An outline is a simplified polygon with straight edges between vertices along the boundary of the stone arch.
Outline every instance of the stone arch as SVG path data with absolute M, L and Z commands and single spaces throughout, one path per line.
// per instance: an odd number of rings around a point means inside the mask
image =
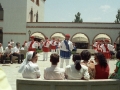
M 89 45 L 89 39 L 87 35 L 83 33 L 77 33 L 73 35 L 71 39 L 72 42 L 75 43 L 76 47 L 80 49 L 88 49 Z
M 39 32 L 35 32 L 30 35 L 35 37 L 35 41 L 40 41 L 45 39 L 45 35 L 43 33 Z
M 0 2 L 0 20 L 3 20 L 4 15 L 4 11 Z
M 57 32 L 53 33 L 50 37 L 50 39 L 55 38 L 57 41 L 57 39 L 62 40 L 66 39 L 65 38 L 65 34 L 64 34 L 60 32 Z
M 111 37 L 107 34 L 103 33 L 100 33 L 96 35 L 93 40 L 93 44 L 96 40 L 103 40 L 107 39 L 111 42 L 109 43 L 112 43 L 112 41 Z

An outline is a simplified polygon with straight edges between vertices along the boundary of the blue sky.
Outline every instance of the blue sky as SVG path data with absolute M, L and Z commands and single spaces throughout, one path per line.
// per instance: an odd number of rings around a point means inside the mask
M 45 5 L 45 12 L 44 21 L 47 22 L 71 22 L 75 19 L 75 15 L 78 11 L 79 12 L 81 13 L 81 17 L 83 20 L 83 22 L 114 22 L 116 18 L 116 15 L 119 8 L 120 10 L 120 0 L 46 0 Z

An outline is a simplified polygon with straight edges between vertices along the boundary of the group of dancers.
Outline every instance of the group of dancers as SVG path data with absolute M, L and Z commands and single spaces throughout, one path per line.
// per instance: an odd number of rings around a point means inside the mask
M 112 54 L 114 54 L 116 48 L 116 44 L 112 45 L 111 45 L 109 40 L 107 39 L 103 40 L 96 40 L 93 45 L 94 49 L 96 53 L 99 52 L 103 53 L 106 58 L 107 59 L 111 59 L 112 58 Z

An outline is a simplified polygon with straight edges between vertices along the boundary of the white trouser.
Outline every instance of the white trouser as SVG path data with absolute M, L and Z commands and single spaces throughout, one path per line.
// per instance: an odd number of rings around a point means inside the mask
M 43 60 L 47 60 L 48 56 L 48 52 L 43 52 Z
M 110 59 L 106 59 L 109 66 L 109 63 Z
M 55 53 L 55 49 L 51 49 L 51 52 L 54 53 Z
M 65 59 L 61 58 L 60 67 L 61 68 L 63 68 L 64 60 L 66 64 L 66 66 L 70 64 L 69 63 L 70 59 Z
M 60 48 L 56 49 L 56 52 L 59 56 L 60 50 L 59 49 Z

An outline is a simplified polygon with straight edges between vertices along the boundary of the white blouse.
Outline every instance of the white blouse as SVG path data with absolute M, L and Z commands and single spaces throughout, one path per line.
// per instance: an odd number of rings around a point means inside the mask
M 44 70 L 44 79 L 49 80 L 64 80 L 65 78 L 65 74 L 64 76 L 65 70 L 62 68 L 57 67 L 57 65 L 52 65 L 52 66 L 45 69 Z
M 86 78 L 87 80 L 90 79 L 90 76 L 88 72 L 88 67 L 84 66 L 86 65 L 81 65 L 81 69 L 79 70 L 80 71 L 76 70 L 75 65 L 68 65 L 67 67 L 66 65 L 65 74 L 68 76 L 67 79 L 74 80 L 80 80 L 83 76 L 85 80 Z
M 30 61 L 25 67 L 25 68 L 22 74 L 23 78 L 36 79 L 40 77 L 40 71 L 38 65 Z

